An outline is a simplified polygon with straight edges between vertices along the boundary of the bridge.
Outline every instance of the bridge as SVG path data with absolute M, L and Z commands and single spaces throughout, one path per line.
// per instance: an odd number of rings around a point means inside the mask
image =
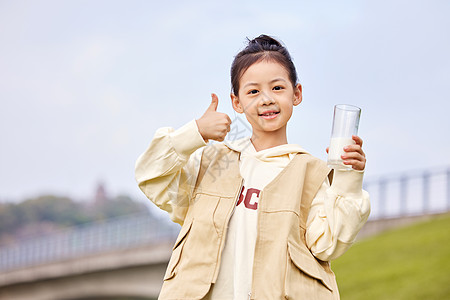
M 161 288 L 163 275 L 169 259 L 174 241 L 179 230 L 179 226 L 166 220 L 152 216 L 147 212 L 113 219 L 67 229 L 51 235 L 31 238 L 0 248 L 0 299 L 64 300 L 111 299 L 156 299 Z
M 162 284 L 162 279 L 179 228 L 177 224 L 172 224 L 165 218 L 152 216 L 147 212 L 137 214 L 71 228 L 46 236 L 33 237 L 7 245 L 0 245 L 0 300 L 93 300 L 97 299 L 120 300 L 148 300 L 157 298 Z M 450 168 L 443 168 L 432 171 L 412 172 L 367 180 L 365 187 L 371 195 L 372 213 L 368 223 L 359 235 L 363 237 L 399 224 L 405 224 L 427 216 L 450 211 Z

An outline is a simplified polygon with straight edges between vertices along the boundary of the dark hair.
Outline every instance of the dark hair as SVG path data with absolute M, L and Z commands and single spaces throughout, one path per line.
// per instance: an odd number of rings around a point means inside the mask
M 297 83 L 297 75 L 295 67 L 287 50 L 279 41 L 267 35 L 264 34 L 252 40 L 247 39 L 248 43 L 247 47 L 238 53 L 235 57 L 231 67 L 231 77 L 232 93 L 238 96 L 239 90 L 239 80 L 248 68 L 255 63 L 263 60 L 274 61 L 281 64 L 289 73 L 289 78 L 294 87 Z

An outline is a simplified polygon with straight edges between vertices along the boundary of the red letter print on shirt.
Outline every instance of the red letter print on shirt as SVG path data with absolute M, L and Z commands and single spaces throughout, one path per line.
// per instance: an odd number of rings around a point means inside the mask
M 254 188 L 250 188 L 246 190 L 244 186 L 243 187 L 240 194 L 239 199 L 236 206 L 240 205 L 242 201 L 243 202 L 244 202 L 245 207 L 249 209 L 256 210 L 258 205 L 260 190 Z M 245 197 L 244 194 L 244 190 L 245 192 Z

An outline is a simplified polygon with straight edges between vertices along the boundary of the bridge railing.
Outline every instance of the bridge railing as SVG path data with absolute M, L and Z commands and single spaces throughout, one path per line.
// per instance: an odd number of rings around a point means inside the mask
M 450 166 L 422 171 L 412 171 L 407 173 L 384 176 L 374 179 L 367 179 L 364 183 L 364 189 L 369 192 L 371 201 L 371 211 L 370 220 L 392 218 L 439 213 L 450 211 Z
M 109 251 L 123 249 L 150 244 L 160 243 L 164 240 L 170 240 L 175 238 L 179 230 L 179 226 L 175 224 L 171 224 L 165 219 L 155 217 L 146 212 L 112 219 L 101 222 L 95 222 L 66 229 L 52 234 L 24 239 L 15 243 L 6 245 L 0 246 L 0 272 L 20 268 L 62 260 L 74 257 L 94 254 Z

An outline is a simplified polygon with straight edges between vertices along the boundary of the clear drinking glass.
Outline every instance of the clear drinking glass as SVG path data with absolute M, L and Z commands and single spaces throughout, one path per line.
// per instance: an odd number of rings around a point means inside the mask
M 339 104 L 334 106 L 334 112 L 332 130 L 328 156 L 328 166 L 333 169 L 349 170 L 353 168 L 348 165 L 344 165 L 341 156 L 346 152 L 342 149 L 347 145 L 355 144 L 355 142 L 352 138 L 352 135 L 357 135 L 358 131 L 361 109 L 355 106 L 346 104 Z

